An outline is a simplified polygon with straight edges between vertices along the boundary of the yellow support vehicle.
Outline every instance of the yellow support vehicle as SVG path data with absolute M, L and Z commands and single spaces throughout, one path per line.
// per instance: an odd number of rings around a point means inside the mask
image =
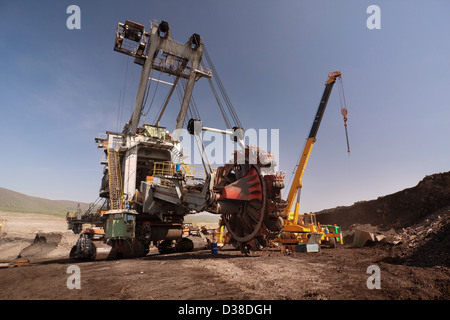
M 337 71 L 329 73 L 324 92 L 318 109 L 309 135 L 307 139 L 298 165 L 292 183 L 287 199 L 288 204 L 285 209 L 284 216 L 284 225 L 281 233 L 272 242 L 278 243 L 282 245 L 293 245 L 308 242 L 312 234 L 322 233 L 321 242 L 328 242 L 334 245 L 337 243 L 342 243 L 342 235 L 338 226 L 328 226 L 324 227 L 317 223 L 315 214 L 299 214 L 300 202 L 300 193 L 302 186 L 302 178 L 313 146 L 316 141 L 316 136 L 334 84 L 336 80 L 341 78 L 341 73 Z M 290 210 L 294 205 L 294 211 Z M 341 109 L 346 111 L 346 107 Z

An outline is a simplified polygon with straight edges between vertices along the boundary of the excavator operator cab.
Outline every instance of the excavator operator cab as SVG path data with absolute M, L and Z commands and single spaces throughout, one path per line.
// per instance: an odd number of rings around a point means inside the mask
M 146 44 L 145 29 L 144 25 L 140 24 L 128 20 L 124 23 L 118 23 L 115 42 L 114 50 L 134 57 L 136 58 L 135 62 L 139 64 L 143 64 L 144 54 Z
M 140 24 L 127 20 L 126 21 L 123 28 L 123 35 L 125 38 L 135 42 L 141 42 L 144 31 L 144 26 Z

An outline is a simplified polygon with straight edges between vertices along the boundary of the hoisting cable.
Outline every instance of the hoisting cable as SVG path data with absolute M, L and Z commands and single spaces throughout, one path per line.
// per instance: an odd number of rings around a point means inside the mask
M 204 52 L 204 53 L 208 67 L 211 69 L 213 76 L 216 82 L 227 107 L 230 114 L 236 126 L 241 127 L 242 129 L 242 125 L 232 104 L 225 89 L 221 80 L 208 53 L 205 47 Z
M 219 107 L 220 110 L 226 126 L 226 128 L 231 128 L 231 126 L 228 117 L 225 112 L 224 108 L 218 96 L 213 83 L 211 79 L 209 77 L 208 81 L 212 90 Z
M 158 89 L 159 82 L 161 75 L 161 71 L 159 74 L 158 80 L 156 84 L 152 99 L 148 108 L 146 112 L 143 113 L 143 117 L 146 117 L 151 108 L 156 95 L 156 93 Z M 149 82 L 147 89 L 146 96 L 143 105 L 142 110 L 144 110 L 147 100 L 150 89 L 150 85 L 152 81 L 153 68 L 151 71 Z
M 348 117 L 347 119 L 348 114 L 348 110 L 346 104 L 344 91 L 342 77 L 340 77 L 339 80 L 339 84 L 338 89 L 339 87 L 339 93 L 341 109 L 341 113 L 343 117 L 345 131 L 347 146 L 347 151 L 350 156 L 350 150 L 348 134 L 347 127 L 347 123 Z
M 172 87 L 167 94 L 158 112 L 157 120 L 154 121 L 155 125 L 159 127 L 159 123 L 163 115 L 168 104 L 173 93 L 174 92 L 180 78 L 179 76 L 177 77 L 176 77 L 174 83 L 173 81 Z
M 205 149 L 206 149 L 202 139 L 200 138 L 195 134 L 194 137 L 195 140 L 199 151 L 201 155 L 201 159 L 205 172 L 208 172 L 208 168 L 210 173 L 211 171 L 212 173 L 211 165 L 205 153 Z M 193 111 L 194 107 L 193 108 L 190 102 L 189 106 L 187 111 L 188 115 L 191 119 L 194 118 L 199 119 L 198 109 L 196 114 L 194 110 Z M 183 94 L 180 87 L 176 86 L 177 95 L 180 105 L 182 101 Z M 185 118 L 185 121 L 184 125 L 186 125 L 187 118 Z M 205 160 L 203 155 L 205 155 L 205 157 L 207 162 L 205 164 Z M 198 116 L 198 118 L 195 117 Z M 201 146 L 200 144 L 201 141 Z
M 212 68 L 215 79 L 221 93 L 224 99 L 231 116 L 234 122 L 237 126 L 242 127 L 242 125 L 231 102 L 220 78 L 212 62 L 209 57 L 210 63 L 209 61 L 211 68 Z
M 123 108 L 125 97 L 126 86 L 127 80 L 128 71 L 129 59 L 126 59 L 125 62 L 125 74 L 123 86 L 119 94 L 119 104 L 117 122 L 117 131 L 119 131 L 119 125 L 122 119 L 123 113 Z
M 159 126 L 159 123 L 167 106 L 168 103 L 172 93 L 173 93 L 172 88 L 167 94 L 158 111 L 155 115 L 153 122 L 155 126 Z M 175 83 L 172 85 L 176 85 Z

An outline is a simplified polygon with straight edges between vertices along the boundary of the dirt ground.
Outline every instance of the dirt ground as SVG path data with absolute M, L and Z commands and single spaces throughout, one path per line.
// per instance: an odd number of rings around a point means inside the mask
M 202 247 L 201 240 L 196 240 L 197 249 L 189 253 L 159 254 L 154 247 L 148 256 L 136 259 L 89 262 L 81 262 L 68 259 L 69 250 L 78 237 L 67 230 L 64 219 L 50 216 L 10 213 L 1 213 L 1 217 L 8 216 L 9 230 L 13 230 L 25 223 L 27 229 L 39 226 L 45 229 L 46 243 L 33 243 L 35 233 L 10 233 L 0 241 L 0 259 L 10 259 L 12 263 L 19 255 L 30 260 L 30 266 L 0 268 L 0 299 L 5 300 L 112 300 L 277 300 L 378 300 L 435 299 L 448 300 L 450 296 L 450 275 L 448 265 L 439 264 L 423 266 L 403 258 L 401 247 L 388 242 L 375 243 L 358 249 L 349 243 L 334 249 L 324 248 L 318 253 L 298 252 L 286 255 L 275 248 L 252 252 L 248 257 L 226 245 L 216 254 Z M 74 264 L 80 268 L 80 289 L 68 289 L 67 282 L 71 274 L 67 269 Z M 367 272 L 368 266 L 379 266 L 381 289 L 369 289 L 367 283 L 372 274 Z

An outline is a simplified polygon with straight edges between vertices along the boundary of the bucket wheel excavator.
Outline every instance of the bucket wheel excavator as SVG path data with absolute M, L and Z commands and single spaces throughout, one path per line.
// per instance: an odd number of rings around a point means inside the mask
M 185 44 L 174 42 L 168 22 L 151 22 L 150 31 L 146 33 L 145 26 L 128 20 L 124 23 L 118 23 L 114 50 L 134 58 L 134 62 L 142 67 L 133 114 L 121 132 L 106 131 L 106 138 L 96 138 L 97 147 L 103 150 L 102 163 L 104 167 L 100 195 L 106 204 L 96 214 L 67 216 L 68 223 L 79 233 L 83 223 L 103 229 L 103 233 L 86 229 L 71 252 L 71 257 L 88 259 L 143 256 L 148 253 L 151 244 L 156 245 L 161 253 L 192 250 L 194 246 L 191 240 L 183 236 L 182 227 L 185 215 L 206 212 L 220 215 L 231 235 L 244 253 L 281 231 L 283 224 L 282 214 L 288 202 L 282 200 L 280 191 L 284 186 L 284 174 L 276 171 L 273 155 L 258 148 L 244 145 L 244 132 L 199 34 L 193 34 Z M 220 101 L 211 79 L 215 79 L 233 121 L 233 126 L 220 102 L 219 107 L 228 129 L 224 130 L 203 127 L 194 102 L 191 98 L 195 83 L 202 78 L 207 78 L 218 103 Z M 234 159 L 222 166 L 212 168 L 205 153 L 202 132 L 208 130 L 230 135 L 232 141 L 239 145 L 234 152 Z M 151 81 L 161 82 L 152 77 L 153 71 L 172 76 L 173 82 L 154 124 L 141 124 L 141 117 L 148 97 Z M 175 124 L 175 130 L 171 133 L 159 124 L 171 97 L 176 89 L 182 103 Z M 202 157 L 202 165 L 196 166 L 184 163 L 185 156 L 181 142 L 193 136 Z M 183 129 L 188 112 L 194 117 L 188 121 L 187 130 Z M 206 56 L 206 66 L 201 60 Z M 97 254 L 97 248 L 101 248 L 101 254 Z

